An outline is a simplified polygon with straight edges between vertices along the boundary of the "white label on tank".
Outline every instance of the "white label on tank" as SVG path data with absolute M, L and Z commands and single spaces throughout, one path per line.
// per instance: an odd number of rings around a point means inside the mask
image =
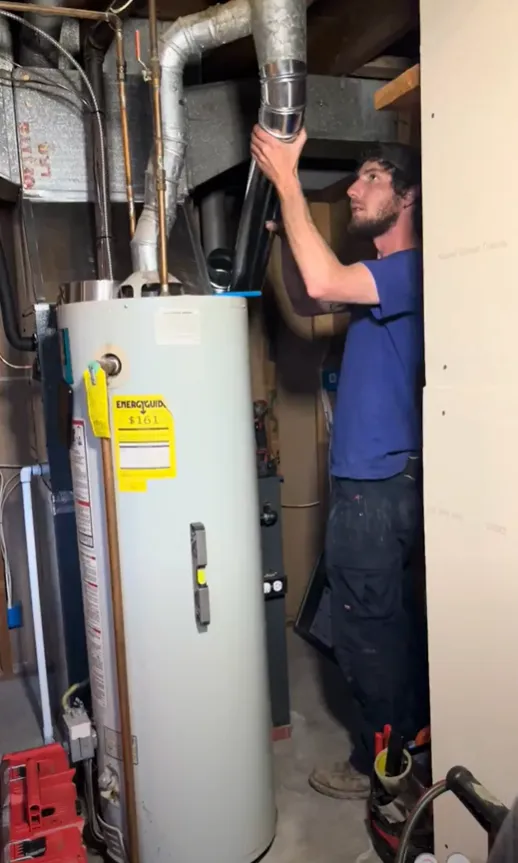
M 99 592 L 99 584 L 96 558 L 84 548 L 80 547 L 79 551 L 82 580 L 83 598 L 90 676 L 90 680 L 92 697 L 100 707 L 106 708 L 107 704 L 107 697 L 104 664 L 103 631 Z
M 122 761 L 122 740 L 120 732 L 119 732 L 104 725 L 104 746 L 105 754 L 115 760 Z M 134 765 L 138 765 L 138 748 L 136 736 L 132 736 L 132 741 L 133 761 Z
M 77 534 L 79 544 L 93 549 L 94 545 L 90 484 L 86 441 L 85 424 L 83 420 L 74 420 L 72 422 L 72 443 L 70 451 L 70 458 L 76 517 Z
M 157 312 L 155 316 L 155 337 L 157 345 L 198 345 L 200 342 L 200 320 L 198 310 L 194 309 L 180 309 L 170 310 L 162 309 Z

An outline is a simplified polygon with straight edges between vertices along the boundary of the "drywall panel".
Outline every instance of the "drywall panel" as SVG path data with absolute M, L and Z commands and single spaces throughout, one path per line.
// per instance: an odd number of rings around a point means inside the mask
M 518 4 L 503 0 L 421 0 L 421 61 L 425 307 L 427 381 L 424 413 L 425 509 L 431 691 L 435 778 L 440 778 L 454 764 L 463 763 L 508 805 L 518 793 L 518 776 L 515 769 L 515 743 L 518 724 L 518 688 L 515 681 L 518 658 L 518 296 L 518 234 L 516 230 L 518 191 L 518 116 L 512 95 L 518 92 L 518 65 L 515 58 L 515 36 L 518 26 Z M 485 863 L 487 856 L 483 834 L 455 801 L 444 798 L 436 810 L 436 854 L 442 862 L 454 851 L 467 853 L 475 863 Z

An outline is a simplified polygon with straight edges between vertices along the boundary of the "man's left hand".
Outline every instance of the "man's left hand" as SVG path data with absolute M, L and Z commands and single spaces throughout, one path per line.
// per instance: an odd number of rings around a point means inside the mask
M 253 128 L 251 143 L 251 154 L 264 174 L 275 186 L 279 194 L 297 175 L 298 165 L 301 153 L 307 139 L 307 135 L 304 128 L 293 141 L 281 141 L 257 125 Z

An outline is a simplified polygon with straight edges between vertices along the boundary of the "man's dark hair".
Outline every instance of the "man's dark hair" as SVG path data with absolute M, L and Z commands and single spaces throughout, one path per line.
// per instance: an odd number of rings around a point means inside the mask
M 414 206 L 414 228 L 418 237 L 422 236 L 421 178 L 421 153 L 411 146 L 397 143 L 374 143 L 369 145 L 362 151 L 358 166 L 359 170 L 366 162 L 376 162 L 385 170 L 389 172 L 392 178 L 392 184 L 395 194 L 401 197 L 412 188 L 418 189 Z
M 409 189 L 421 186 L 421 160 L 420 153 L 415 149 L 406 145 L 395 143 L 373 143 L 365 148 L 361 154 L 359 167 L 370 161 L 377 163 L 391 174 L 392 178 L 394 191 L 399 195 L 405 194 Z

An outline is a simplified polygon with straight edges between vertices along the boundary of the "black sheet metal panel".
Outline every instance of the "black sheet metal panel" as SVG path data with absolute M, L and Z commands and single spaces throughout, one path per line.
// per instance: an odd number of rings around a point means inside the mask
M 272 718 L 274 728 L 290 726 L 290 707 L 286 627 L 285 598 L 284 591 L 277 596 L 265 597 L 266 635 Z M 284 578 L 284 568 L 282 542 L 282 516 L 280 490 L 281 477 L 275 476 L 267 476 L 258 479 L 260 514 L 267 513 L 269 517 L 261 519 L 261 543 L 263 572 L 265 576 L 275 573 Z
M 41 390 L 52 496 L 52 511 L 62 608 L 66 663 L 69 683 L 80 682 L 88 677 L 88 667 L 83 612 L 83 603 L 70 465 L 66 434 L 67 408 L 62 374 L 60 333 L 57 327 L 55 306 L 40 302 L 35 307 L 35 315 Z

